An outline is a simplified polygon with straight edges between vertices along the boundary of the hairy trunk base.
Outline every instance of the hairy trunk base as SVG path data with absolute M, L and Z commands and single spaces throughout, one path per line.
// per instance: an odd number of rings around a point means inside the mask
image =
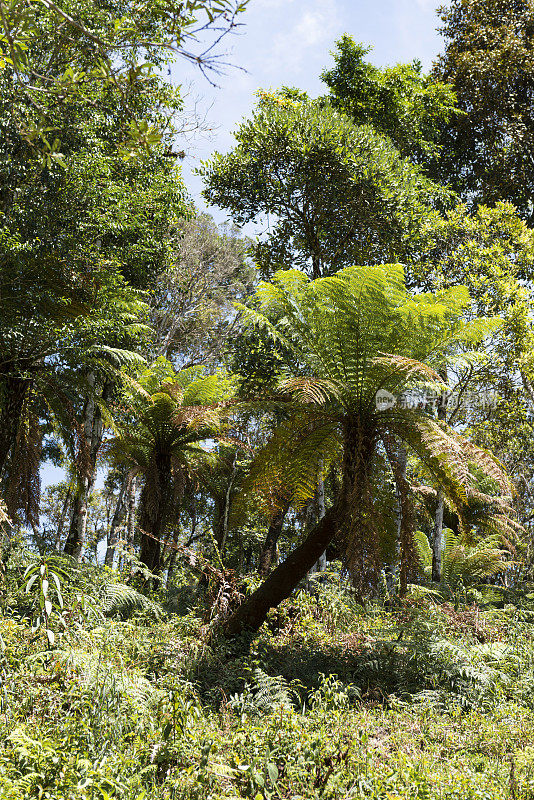
M 340 506 L 336 503 L 310 533 L 303 543 L 297 547 L 285 561 L 275 569 L 254 593 L 248 597 L 224 625 L 223 630 L 226 636 L 234 636 L 246 631 L 256 632 L 265 620 L 269 610 L 279 605 L 284 599 L 288 598 L 294 589 L 325 550 L 336 534 L 340 520 Z

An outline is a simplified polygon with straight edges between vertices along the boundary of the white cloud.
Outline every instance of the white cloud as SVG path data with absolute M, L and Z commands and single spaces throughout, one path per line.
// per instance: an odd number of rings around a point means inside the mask
M 283 7 L 287 6 L 289 4 L 294 2 L 296 0 L 254 0 L 254 11 L 263 10 L 274 10 Z
M 269 63 L 278 67 L 282 64 L 287 71 L 298 70 L 304 66 L 310 50 L 323 43 L 332 44 L 339 25 L 340 16 L 336 0 L 317 0 L 296 19 L 291 27 L 283 32 L 276 35 L 269 51 Z M 277 0 L 263 0 L 263 2 L 277 2 Z

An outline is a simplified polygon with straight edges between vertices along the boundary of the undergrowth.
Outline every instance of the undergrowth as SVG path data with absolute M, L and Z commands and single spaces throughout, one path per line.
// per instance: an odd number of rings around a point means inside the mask
M 415 596 L 394 608 L 377 603 L 364 609 L 335 579 L 301 592 L 273 612 L 255 640 L 224 641 L 211 628 L 197 591 L 174 612 L 163 593 L 149 596 L 114 573 L 59 559 L 42 562 L 20 551 L 14 553 L 3 575 L 0 624 L 0 798 L 58 800 L 77 798 L 179 800 L 335 798 L 489 800 L 534 798 L 534 598 L 524 586 L 500 602 L 501 607 L 440 603 L 430 596 Z

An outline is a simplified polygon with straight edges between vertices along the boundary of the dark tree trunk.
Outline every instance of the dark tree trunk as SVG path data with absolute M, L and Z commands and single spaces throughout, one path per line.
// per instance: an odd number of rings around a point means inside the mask
M 157 475 L 158 496 L 149 496 L 146 483 L 143 489 L 141 500 L 141 516 L 140 520 L 141 540 L 140 560 L 148 569 L 157 574 L 162 569 L 162 561 L 161 557 L 163 540 L 170 502 L 171 486 L 171 465 L 169 456 L 160 454 L 155 458 L 155 467 Z
M 275 511 L 272 518 L 260 553 L 258 569 L 261 576 L 266 576 L 277 562 L 277 544 L 283 529 L 284 521 L 289 509 L 289 502 L 286 502 Z
M 265 620 L 269 610 L 279 605 L 284 599 L 288 598 L 294 589 L 325 550 L 334 537 L 338 528 L 340 511 L 338 503 L 329 510 L 325 516 L 311 532 L 302 544 L 298 546 L 284 562 L 276 568 L 255 592 L 247 598 L 225 624 L 224 631 L 227 636 L 237 635 L 246 630 L 256 633 Z
M 8 375 L 0 381 L 0 475 L 1 475 L 12 447 L 15 442 L 25 399 L 31 385 L 31 379 Z
M 155 516 L 148 510 L 147 504 L 146 492 L 144 488 L 141 495 L 141 514 L 139 524 L 141 535 L 141 543 L 139 559 L 150 571 L 157 573 L 161 566 L 161 544 L 162 520 L 161 513 L 156 512 Z
M 372 421 L 356 414 L 347 416 L 344 421 L 344 435 L 343 474 L 341 494 L 342 506 L 344 513 L 344 529 L 341 543 L 345 560 L 357 597 L 363 602 L 364 597 L 377 585 L 382 563 L 379 542 L 379 533 L 374 506 L 374 495 L 371 478 L 377 444 L 377 432 Z

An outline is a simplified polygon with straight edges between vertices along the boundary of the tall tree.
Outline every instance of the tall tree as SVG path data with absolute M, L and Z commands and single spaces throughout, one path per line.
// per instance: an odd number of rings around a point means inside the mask
M 389 137 L 401 155 L 423 166 L 439 154 L 439 140 L 444 125 L 455 115 L 455 97 L 451 86 L 423 73 L 419 62 L 380 68 L 366 61 L 365 56 L 372 50 L 355 42 L 351 36 L 344 35 L 336 43 L 336 48 L 333 52 L 334 66 L 323 71 L 321 78 L 330 90 L 329 98 L 333 106 L 352 118 L 357 125 L 369 124 L 377 131 Z
M 60 147 L 66 130 L 54 128 L 51 122 L 58 108 L 94 101 L 94 94 L 110 88 L 122 110 L 126 127 L 123 131 L 126 148 L 145 148 L 161 139 L 161 132 L 135 104 L 136 94 L 152 80 L 158 81 L 162 68 L 174 58 L 185 58 L 205 72 L 218 71 L 226 65 L 216 47 L 224 35 L 236 27 L 238 18 L 249 0 L 189 0 L 185 6 L 182 2 L 170 2 L 163 7 L 154 1 L 145 4 L 109 2 L 105 5 L 93 0 L 63 0 L 59 5 L 51 1 L 21 0 L 21 2 L 3 4 L 0 16 L 0 70 L 7 81 L 7 90 L 3 96 L 9 114 L 17 125 L 19 138 L 28 144 L 37 158 L 49 164 L 61 158 Z
M 203 194 L 209 202 L 230 211 L 238 225 L 267 216 L 269 233 L 255 248 L 255 259 L 267 276 L 281 267 L 295 266 L 316 278 L 355 263 L 376 262 L 406 255 L 415 247 L 432 212 L 431 207 L 440 190 L 423 176 L 418 168 L 402 157 L 388 139 L 368 125 L 356 125 L 349 117 L 333 108 L 324 100 L 315 101 L 289 90 L 271 94 L 263 93 L 251 119 L 244 122 L 236 131 L 237 146 L 226 155 L 216 154 L 200 169 L 207 185 Z
M 445 48 L 434 69 L 435 78 L 452 84 L 461 114 L 453 116 L 442 137 L 442 155 L 435 172 L 442 180 L 451 184 L 466 202 L 492 204 L 500 200 L 512 201 L 526 220 L 533 222 L 534 163 L 531 156 L 534 143 L 534 52 L 533 48 L 534 24 L 534 3 L 530 0 L 454 0 L 441 9 L 442 26 L 441 31 L 445 39 Z
M 473 214 L 464 205 L 448 212 L 430 234 L 425 258 L 409 268 L 410 281 L 420 288 L 445 288 L 462 283 L 468 287 L 471 299 L 466 315 L 500 315 L 502 323 L 490 341 L 468 353 L 460 353 L 448 364 L 449 386 L 443 411 L 448 422 L 469 431 L 474 441 L 495 453 L 505 465 L 521 497 L 517 507 L 521 520 L 527 524 L 533 509 L 529 486 L 534 478 L 534 464 L 532 460 L 532 392 L 534 343 L 532 326 L 534 259 L 534 233 L 519 216 L 511 203 L 499 203 L 493 208 L 480 206 Z
M 208 214 L 200 214 L 175 222 L 170 237 L 169 265 L 158 275 L 151 298 L 150 320 L 155 334 L 150 354 L 170 359 L 179 369 L 202 364 L 216 364 L 221 358 L 229 339 L 236 331 L 237 315 L 232 302 L 245 300 L 252 290 L 255 274 L 246 256 L 251 242 L 239 235 L 239 229 L 217 226 Z

